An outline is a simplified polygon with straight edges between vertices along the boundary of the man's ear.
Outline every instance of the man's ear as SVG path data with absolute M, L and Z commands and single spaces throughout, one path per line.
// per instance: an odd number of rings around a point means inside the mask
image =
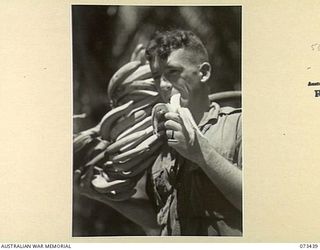
M 209 79 L 211 75 L 211 67 L 210 63 L 206 62 L 205 62 L 201 64 L 199 68 L 201 80 L 200 78 L 201 83 L 202 82 L 207 82 Z

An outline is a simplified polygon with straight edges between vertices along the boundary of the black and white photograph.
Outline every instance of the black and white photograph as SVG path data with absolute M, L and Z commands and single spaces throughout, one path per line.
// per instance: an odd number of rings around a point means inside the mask
M 73 109 L 72 113 L 73 133 L 72 237 L 109 236 L 243 236 L 244 170 L 242 144 L 242 8 L 236 5 L 198 6 L 71 5 L 71 26 Z
M 254 248 L 288 249 L 319 248 L 319 217 L 320 135 L 318 114 L 320 95 L 320 20 L 318 0 L 293 0 L 267 1 L 263 0 L 170 2 L 106 1 L 2 0 L 0 4 L 0 75 L 1 149 L 0 165 L 2 170 L 0 186 L 0 235 L 1 249 L 37 248 L 98 249 L 124 247 L 161 249 L 197 247 L 212 249 L 247 249 Z

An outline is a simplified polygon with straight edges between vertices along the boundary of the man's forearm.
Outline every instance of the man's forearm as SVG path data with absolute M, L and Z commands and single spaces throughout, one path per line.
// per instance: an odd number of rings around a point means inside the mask
M 201 136 L 198 136 L 198 140 L 201 152 L 199 157 L 199 161 L 198 163 L 202 169 L 210 179 L 224 195 L 237 209 L 242 210 L 242 171 L 231 163 L 217 152 L 213 146 L 207 141 L 207 139 Z

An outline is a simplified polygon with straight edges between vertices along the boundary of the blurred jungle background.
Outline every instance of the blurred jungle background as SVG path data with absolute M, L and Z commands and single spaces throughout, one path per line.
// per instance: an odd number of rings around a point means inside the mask
M 212 93 L 230 90 L 241 90 L 241 6 L 209 6 L 193 7 L 172 6 L 168 7 L 154 6 L 106 6 L 72 5 L 72 39 L 73 61 L 73 115 L 86 114 L 83 118 L 74 119 L 74 133 L 87 129 L 96 125 L 110 108 L 107 99 L 107 86 L 108 82 L 117 69 L 130 60 L 131 54 L 137 45 L 141 43 L 147 45 L 148 41 L 155 31 L 179 28 L 191 30 L 201 38 L 209 53 L 210 62 L 213 67 L 213 73 L 210 80 L 210 88 Z M 74 196 L 73 211 L 73 236 L 97 236 L 108 235 L 112 236 L 123 235 L 145 235 L 140 227 L 132 223 L 109 207 L 83 197 Z

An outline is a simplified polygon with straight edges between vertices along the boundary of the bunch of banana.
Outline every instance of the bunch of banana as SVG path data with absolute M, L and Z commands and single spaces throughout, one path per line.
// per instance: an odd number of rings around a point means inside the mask
M 142 65 L 141 61 L 131 61 L 122 67 L 114 74 L 109 83 L 108 88 L 108 97 L 112 105 L 112 109 L 106 113 L 97 127 L 99 129 L 97 138 L 104 142 L 108 142 L 104 148 L 87 162 L 85 166 L 94 166 L 96 171 L 92 183 L 94 189 L 98 192 L 104 194 L 106 198 L 114 201 L 118 201 L 128 199 L 136 192 L 134 187 L 144 174 L 146 170 L 152 165 L 159 153 L 159 149 L 163 143 L 164 132 L 154 134 L 151 115 L 153 106 L 159 102 L 160 98 L 152 77 L 149 64 Z

